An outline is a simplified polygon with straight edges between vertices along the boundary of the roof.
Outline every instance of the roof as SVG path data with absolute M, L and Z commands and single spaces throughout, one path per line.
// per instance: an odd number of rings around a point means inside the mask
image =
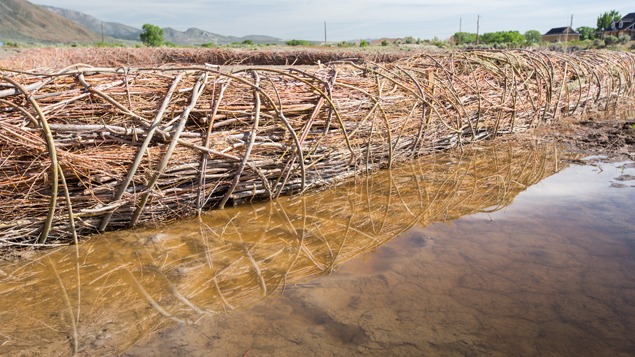
M 628 22 L 626 21 L 632 22 L 630 21 L 635 21 L 635 12 L 631 13 L 630 13 L 623 17 L 622 17 L 621 21 L 623 21 Z
M 577 34 L 571 27 L 567 26 L 568 27 L 563 27 L 553 28 L 543 35 L 553 35 L 572 34 Z
M 635 23 L 635 13 L 630 13 L 620 20 L 620 22 L 623 23 L 622 29 L 623 27 L 624 29 L 630 26 L 634 23 Z
M 609 27 L 604 29 L 604 31 L 624 30 L 634 25 L 635 23 L 635 11 L 634 13 L 630 13 L 623 17 L 619 20 L 612 21 L 610 26 Z M 619 24 L 622 23 L 621 27 L 620 28 Z

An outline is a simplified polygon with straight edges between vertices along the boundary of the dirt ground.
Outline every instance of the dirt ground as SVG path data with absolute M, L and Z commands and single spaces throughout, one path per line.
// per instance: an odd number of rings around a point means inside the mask
M 527 134 L 540 140 L 559 142 L 568 150 L 586 156 L 598 156 L 597 160 L 608 161 L 626 160 L 635 161 L 635 112 L 628 108 L 635 108 L 631 106 L 618 113 L 599 114 L 580 119 L 575 117 L 564 119 L 557 123 L 537 129 Z

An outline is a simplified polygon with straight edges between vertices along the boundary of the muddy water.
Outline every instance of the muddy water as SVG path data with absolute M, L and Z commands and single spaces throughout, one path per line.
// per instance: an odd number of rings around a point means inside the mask
M 157 229 L 122 232 L 97 237 L 76 247 L 52 250 L 0 265 L 0 346 L 1 355 L 71 355 L 75 349 L 80 355 L 146 355 L 219 356 L 315 354 L 320 355 L 432 355 L 546 355 L 561 354 L 626 355 L 634 353 L 635 279 L 630 276 L 635 266 L 635 224 L 632 216 L 635 188 L 633 165 L 565 166 L 561 152 L 552 146 L 507 144 L 426 158 L 328 191 L 251 206 L 212 212 L 197 220 L 183 221 Z

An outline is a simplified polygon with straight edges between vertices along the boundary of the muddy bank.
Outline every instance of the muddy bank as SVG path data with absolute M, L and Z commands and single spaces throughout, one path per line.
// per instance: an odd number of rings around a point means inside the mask
M 542 140 L 561 143 L 561 145 L 569 151 L 581 154 L 583 156 L 598 156 L 598 160 L 610 161 L 627 160 L 635 160 L 635 112 L 624 112 L 620 113 L 598 114 L 581 119 L 575 118 L 567 118 L 548 127 L 541 127 L 529 135 Z

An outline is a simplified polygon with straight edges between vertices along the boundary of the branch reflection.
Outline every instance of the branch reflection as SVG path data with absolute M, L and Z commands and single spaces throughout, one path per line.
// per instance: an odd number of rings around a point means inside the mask
M 157 229 L 115 232 L 96 237 L 83 244 L 40 253 L 27 260 L 0 264 L 0 354 L 67 355 L 76 351 L 80 354 L 119 354 L 147 334 L 173 322 L 194 323 L 199 318 L 251 306 L 272 294 L 278 293 L 288 284 L 302 283 L 330 273 L 346 261 L 361 254 L 366 254 L 414 226 L 455 219 L 471 213 L 497 210 L 509 205 L 518 193 L 561 169 L 561 155 L 554 146 L 498 144 L 497 146 L 465 148 L 462 153 L 433 155 L 368 177 L 362 177 L 329 190 L 257 204 L 209 212 L 200 218 L 176 222 Z

